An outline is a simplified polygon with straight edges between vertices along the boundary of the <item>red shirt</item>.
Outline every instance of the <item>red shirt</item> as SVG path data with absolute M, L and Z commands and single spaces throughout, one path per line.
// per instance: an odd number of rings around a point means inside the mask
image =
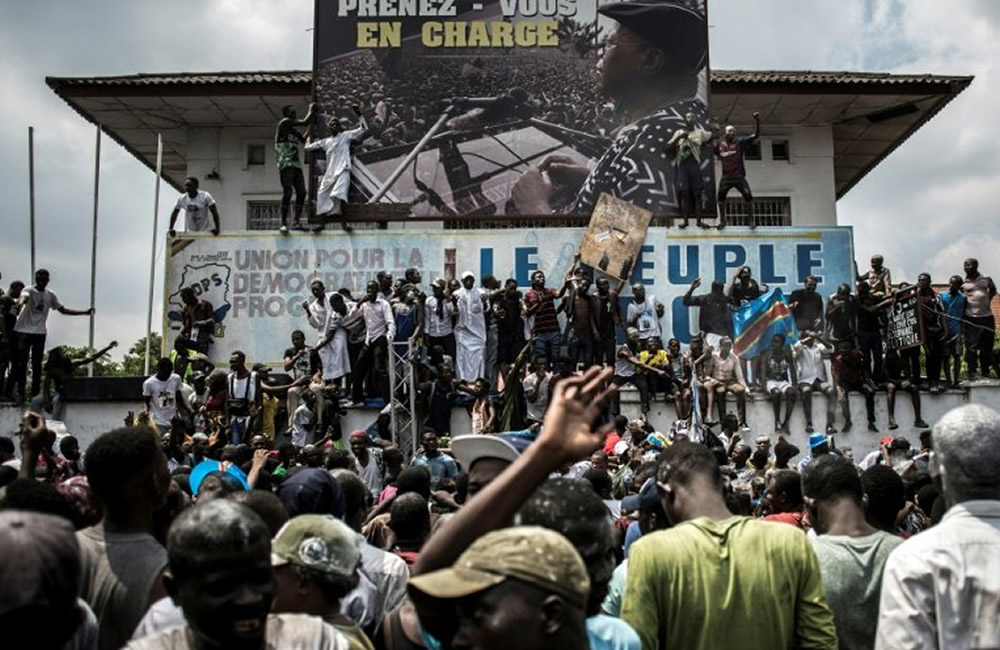
M 782 513 L 769 515 L 763 518 L 764 521 L 769 521 L 790 524 L 802 529 L 804 529 L 802 512 L 786 512 Z
M 534 312 L 534 321 L 533 332 L 537 334 L 560 331 L 554 303 L 557 293 L 554 289 L 546 288 L 540 292 L 533 289 L 527 290 L 524 301 L 527 308 L 539 305 Z
M 611 431 L 606 437 L 604 446 L 603 450 L 606 454 L 610 456 L 614 455 L 614 448 L 617 443 L 621 441 L 621 437 L 615 431 Z
M 419 555 L 419 552 L 407 551 L 399 551 L 397 550 L 392 553 L 404 560 L 408 568 L 412 568 L 416 562 Z
M 723 178 L 732 179 L 737 179 L 744 178 L 746 174 L 744 163 L 744 155 L 746 146 L 752 138 L 748 137 L 735 138 L 731 143 L 724 139 L 720 140 L 715 147 L 716 155 L 721 159 L 722 174 Z
M 180 338 L 194 338 L 195 342 L 202 343 L 208 341 L 209 337 L 213 332 L 213 328 L 205 326 L 198 327 L 197 335 L 192 337 L 195 322 L 205 321 L 211 319 L 214 321 L 214 309 L 211 303 L 203 299 L 199 299 L 194 306 L 184 305 L 182 312 L 182 326 L 180 334 Z

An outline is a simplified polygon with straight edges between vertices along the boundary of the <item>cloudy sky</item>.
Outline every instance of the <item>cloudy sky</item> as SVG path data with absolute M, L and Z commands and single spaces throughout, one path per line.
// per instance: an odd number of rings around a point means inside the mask
M 1000 1 L 980 0 L 710 0 L 712 64 L 716 68 L 843 70 L 976 75 L 975 83 L 858 185 L 838 204 L 839 222 L 853 226 L 860 267 L 874 251 L 883 253 L 896 278 L 911 279 L 925 269 L 941 280 L 960 270 L 963 257 L 978 256 L 986 273 L 1000 274 L 993 252 L 1000 249 L 1000 219 L 995 219 L 988 192 L 1000 186 L 1000 150 L 993 146 L 993 123 L 1000 96 L 995 77 L 1000 55 Z M 94 129 L 49 90 L 43 77 L 194 71 L 307 69 L 311 64 L 312 0 L 177 0 L 167 3 L 104 0 L 86 3 L 59 1 L 0 4 L 0 89 L 0 191 L 3 195 L 0 271 L 5 285 L 15 277 L 26 278 L 29 269 L 27 127 L 35 126 L 38 262 L 53 271 L 53 288 L 67 306 L 83 308 L 88 303 L 94 143 Z M 125 348 L 145 333 L 154 175 L 109 139 L 103 142 L 97 302 L 97 343 L 117 337 Z M 51 317 L 50 344 L 87 344 L 86 318 Z M 175 198 L 166 185 L 160 219 L 166 218 Z M 162 232 L 156 268 L 162 269 Z M 160 322 L 160 310 L 154 310 L 154 326 Z

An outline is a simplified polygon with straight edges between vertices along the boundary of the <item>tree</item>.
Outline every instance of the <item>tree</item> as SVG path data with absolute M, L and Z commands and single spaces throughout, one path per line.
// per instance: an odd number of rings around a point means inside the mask
M 147 374 L 145 370 L 146 337 L 142 337 L 131 346 L 122 363 L 123 371 L 123 375 L 128 376 L 144 376 Z M 152 370 L 161 356 L 162 350 L 162 338 L 159 333 L 152 332 L 150 338 L 150 369 Z

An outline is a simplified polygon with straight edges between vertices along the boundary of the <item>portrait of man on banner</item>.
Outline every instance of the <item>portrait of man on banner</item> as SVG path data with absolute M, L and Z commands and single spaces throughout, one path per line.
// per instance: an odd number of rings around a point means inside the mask
M 316 138 L 330 117 L 350 118 L 349 107 L 359 104 L 370 129 L 368 136 L 355 147 L 350 202 L 384 201 L 409 206 L 412 216 L 481 218 L 511 215 L 590 215 L 601 192 L 629 202 L 660 217 L 680 217 L 678 186 L 690 190 L 703 214 L 714 214 L 714 172 L 708 126 L 708 42 L 704 0 L 648 0 L 600 5 L 596 0 L 571 0 L 554 4 L 556 15 L 520 15 L 518 2 L 507 0 L 481 5 L 454 4 L 451 14 L 418 15 L 423 4 L 400 2 L 393 16 L 375 16 L 364 2 L 342 0 L 317 4 L 314 97 L 319 107 Z M 671 147 L 672 139 L 688 146 Z

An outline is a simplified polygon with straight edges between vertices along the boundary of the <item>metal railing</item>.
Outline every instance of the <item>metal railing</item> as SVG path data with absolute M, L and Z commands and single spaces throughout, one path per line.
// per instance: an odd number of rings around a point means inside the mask
M 257 200 L 255 201 L 247 201 L 246 214 L 246 226 L 247 230 L 255 231 L 264 230 L 277 230 L 280 225 L 280 201 L 268 200 Z
M 388 366 L 391 397 L 389 411 L 394 444 L 401 450 L 408 461 L 415 455 L 419 442 L 416 384 L 411 360 L 413 347 L 412 341 L 391 343 L 389 347 L 389 361 Z
M 790 197 L 755 197 L 753 203 L 756 223 L 760 226 L 792 226 Z M 749 225 L 749 219 L 746 202 L 741 198 L 730 198 L 725 203 L 727 224 L 737 226 Z
M 392 222 L 428 222 L 443 223 L 444 230 L 479 229 L 483 230 L 502 229 L 523 229 L 585 227 L 589 224 L 590 217 L 586 215 L 567 215 L 547 217 L 519 216 L 480 218 L 414 217 L 385 214 L 360 216 L 356 215 L 362 208 L 349 204 L 347 214 L 347 221 L 356 229 L 384 228 Z M 792 226 L 790 197 L 759 197 L 754 199 L 754 211 L 758 226 Z M 276 230 L 280 224 L 280 201 L 257 200 L 247 202 L 247 230 Z M 727 224 L 735 226 L 749 225 L 747 206 L 741 197 L 726 199 Z M 669 219 L 665 217 L 654 217 L 649 226 L 666 226 Z M 706 215 L 706 220 L 713 221 L 714 217 Z

